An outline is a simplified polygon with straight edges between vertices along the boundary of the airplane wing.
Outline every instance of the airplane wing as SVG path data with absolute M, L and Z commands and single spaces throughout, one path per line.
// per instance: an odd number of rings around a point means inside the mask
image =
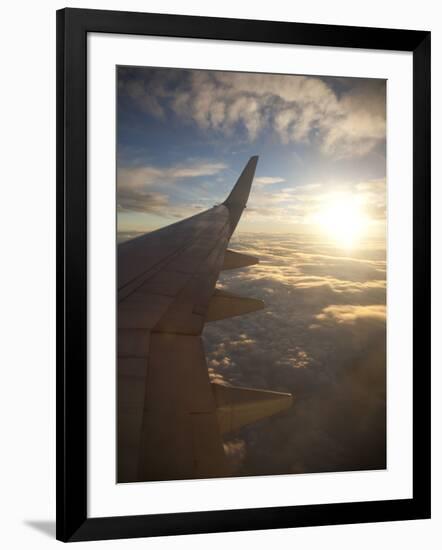
M 222 477 L 232 475 L 224 453 L 222 436 L 260 418 L 274 414 L 289 407 L 293 398 L 289 394 L 210 384 L 201 335 L 205 323 L 256 311 L 264 306 L 260 300 L 242 297 L 216 289 L 216 282 L 222 270 L 240 268 L 257 263 L 257 259 L 230 250 L 226 247 L 246 205 L 257 164 L 258 157 L 251 157 L 225 202 L 190 218 L 123 243 L 118 246 L 118 464 L 117 481 L 122 482 Z

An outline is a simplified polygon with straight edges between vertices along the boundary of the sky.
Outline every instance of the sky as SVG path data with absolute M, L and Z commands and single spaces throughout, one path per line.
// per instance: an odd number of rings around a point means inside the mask
M 246 427 L 224 440 L 225 451 L 237 475 L 295 474 L 386 468 L 386 83 L 382 80 L 328 77 L 122 67 L 118 68 L 117 202 L 119 240 L 167 225 L 224 201 L 250 156 L 260 155 L 249 201 L 229 247 L 258 258 L 260 263 L 249 268 L 222 272 L 217 287 L 264 301 L 264 310 L 206 325 L 202 334 L 211 382 L 293 393 L 294 403 L 290 410 Z
M 385 107 L 386 85 L 384 80 L 347 78 L 132 67 L 118 67 L 118 96 L 117 175 L 118 229 L 120 235 L 153 230 L 210 207 L 225 199 L 250 156 L 259 154 L 259 162 L 249 203 L 237 232 L 303 233 L 327 229 L 344 213 L 355 212 L 349 227 L 356 232 L 381 235 L 385 229 L 386 121 Z M 320 218 L 329 220 L 324 228 Z M 346 233 L 348 224 L 339 230 Z

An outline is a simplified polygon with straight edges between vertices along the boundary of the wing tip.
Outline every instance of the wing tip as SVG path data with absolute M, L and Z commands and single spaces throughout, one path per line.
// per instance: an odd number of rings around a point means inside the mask
M 226 200 L 222 203 L 227 206 L 234 206 L 244 208 L 246 205 L 248 199 L 256 168 L 259 156 L 255 155 L 250 158 L 241 173 L 237 181 Z

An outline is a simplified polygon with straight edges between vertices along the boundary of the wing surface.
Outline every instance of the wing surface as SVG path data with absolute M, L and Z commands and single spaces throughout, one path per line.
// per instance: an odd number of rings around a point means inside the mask
M 200 214 L 119 245 L 118 257 L 118 482 L 217 477 L 230 475 L 229 467 L 223 449 L 222 436 L 227 426 L 225 396 L 223 400 L 224 413 L 220 413 L 220 398 L 210 383 L 201 336 L 205 322 L 256 311 L 264 306 L 261 301 L 220 292 L 215 287 L 220 271 L 253 264 L 257 259 L 227 250 L 228 243 L 246 205 L 258 158 L 252 156 L 226 201 Z M 251 413 L 245 413 L 244 398 L 241 403 L 244 418 Z

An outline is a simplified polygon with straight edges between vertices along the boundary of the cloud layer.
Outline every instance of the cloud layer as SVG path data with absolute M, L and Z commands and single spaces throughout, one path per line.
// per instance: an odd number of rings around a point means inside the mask
M 220 282 L 222 287 L 239 294 L 263 299 L 267 306 L 262 312 L 206 325 L 204 336 L 210 376 L 214 381 L 291 392 L 295 397 L 294 407 L 287 412 L 243 429 L 225 442 L 239 475 L 254 475 L 335 471 L 386 468 L 385 386 L 386 290 L 384 243 L 370 242 L 351 254 L 345 254 L 315 237 L 259 236 L 250 234 L 237 237 L 231 244 L 236 250 L 260 257 L 260 264 L 251 268 L 223 273 Z
M 240 129 L 249 141 L 255 141 L 265 129 L 270 129 L 281 143 L 317 143 L 324 154 L 340 158 L 365 155 L 385 140 L 386 123 L 385 108 L 385 82 L 381 80 L 347 79 L 353 84 L 350 89 L 343 79 L 337 79 L 295 75 L 282 75 L 150 68 L 139 72 L 136 79 L 131 72 L 120 69 L 120 93 L 125 94 L 143 111 L 162 120 L 172 113 L 204 130 L 213 130 L 228 136 Z
M 169 196 L 167 192 L 171 185 L 187 180 L 216 175 L 225 169 L 226 165 L 222 163 L 201 161 L 185 164 L 181 164 L 169 167 L 159 167 L 150 165 L 132 166 L 128 167 L 124 166 L 117 168 L 117 205 L 119 211 L 145 212 L 151 212 L 167 216 L 171 215 L 169 204 Z M 180 211 L 179 216 L 183 216 L 183 212 Z M 163 191 L 158 191 L 157 186 Z

